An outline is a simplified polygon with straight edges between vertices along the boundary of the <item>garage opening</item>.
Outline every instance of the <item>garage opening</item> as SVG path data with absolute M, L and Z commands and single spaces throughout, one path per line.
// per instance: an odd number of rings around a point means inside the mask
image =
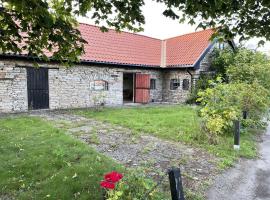
M 123 76 L 123 99 L 124 103 L 127 103 L 134 102 L 134 74 L 132 73 L 124 73 Z

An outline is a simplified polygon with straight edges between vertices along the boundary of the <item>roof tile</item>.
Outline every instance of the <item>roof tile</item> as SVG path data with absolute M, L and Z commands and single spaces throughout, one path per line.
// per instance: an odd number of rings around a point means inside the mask
M 165 67 L 184 67 L 188 66 L 192 67 L 211 43 L 210 38 L 214 30 L 209 29 L 171 38 L 164 40 L 166 45 L 162 45 L 163 41 L 158 39 L 127 32 L 117 32 L 111 29 L 107 32 L 101 32 L 100 27 L 81 23 L 79 29 L 83 38 L 89 43 L 85 45 L 85 53 L 79 58 L 83 61 L 88 61 L 106 63 L 120 64 L 141 66 L 145 66 L 152 67 L 150 66 L 161 67 L 161 56 L 166 55 L 165 61 Z M 161 54 L 162 48 L 166 48 L 166 54 Z M 23 51 L 21 55 L 27 56 L 27 52 Z M 45 50 L 48 56 L 52 55 L 52 53 Z
M 85 53 L 81 58 L 82 60 L 114 63 L 135 65 L 154 66 L 161 66 L 161 44 L 162 40 L 127 32 L 117 32 L 111 29 L 107 32 L 101 32 L 99 27 L 82 23 L 79 27 L 83 38 L 89 43 L 85 45 Z M 211 42 L 209 40 L 213 32 L 211 29 L 166 39 L 166 66 L 170 67 L 175 66 L 190 66 L 194 65 L 201 55 Z
M 105 62 L 114 62 L 122 64 L 130 64 L 152 66 L 160 66 L 161 48 L 161 44 L 160 40 L 136 34 L 124 32 L 117 32 L 113 30 L 109 30 L 108 32 L 101 32 L 99 27 L 85 24 L 80 24 L 79 29 L 81 32 L 83 38 L 89 43 L 85 45 L 85 53 L 81 59 L 83 60 Z
M 180 36 L 172 38 L 166 40 L 167 47 L 166 48 L 166 66 L 192 65 L 194 65 L 201 55 L 211 43 L 210 39 L 212 34 L 213 34 L 213 30 L 209 29 L 208 30 L 200 31 Z

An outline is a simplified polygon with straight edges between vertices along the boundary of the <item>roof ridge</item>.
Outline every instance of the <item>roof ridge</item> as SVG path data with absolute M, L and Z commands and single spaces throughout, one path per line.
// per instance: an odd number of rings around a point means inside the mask
M 143 35 L 136 33 L 134 33 L 126 31 L 119 31 L 125 33 L 139 36 L 148 38 L 153 39 L 160 41 L 163 41 L 161 39 L 149 36 Z M 97 25 L 94 25 L 82 22 L 79 22 L 80 25 L 85 25 L 99 28 L 101 27 Z M 116 30 L 112 28 L 108 28 L 109 30 L 116 31 Z
M 202 30 L 189 33 L 188 33 L 181 35 L 176 36 L 164 39 L 162 40 L 167 40 L 176 38 L 185 36 L 190 35 L 196 34 L 202 32 L 212 30 L 214 29 L 209 28 L 207 29 Z

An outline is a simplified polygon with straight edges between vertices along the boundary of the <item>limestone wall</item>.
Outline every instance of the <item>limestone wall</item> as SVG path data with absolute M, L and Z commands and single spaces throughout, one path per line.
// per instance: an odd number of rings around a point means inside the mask
M 191 76 L 187 71 L 179 70 L 169 70 L 171 71 L 164 72 L 163 85 L 163 100 L 164 102 L 181 103 L 185 102 L 190 92 L 191 86 Z M 176 90 L 172 90 L 170 87 L 170 85 L 171 79 L 175 79 L 179 80 L 180 84 L 180 85 Z M 189 88 L 188 90 L 184 90 L 183 87 L 183 81 L 184 79 L 188 79 L 189 81 Z
M 112 106 L 117 105 L 123 105 L 123 73 L 127 72 L 130 73 L 145 73 L 150 74 L 150 77 L 156 79 L 156 90 L 150 90 L 150 101 L 158 102 L 162 102 L 162 91 L 163 87 L 162 74 L 161 70 L 133 69 L 98 66 L 84 66 L 80 65 L 69 68 L 62 67 L 56 64 L 48 64 L 40 64 L 40 67 L 48 68 L 49 90 L 49 108 L 52 109 L 73 108 L 88 107 L 92 107 L 96 101 L 102 99 L 106 105 Z M 27 76 L 26 67 L 32 67 L 34 63 L 16 60 L 0 60 L 0 112 L 22 112 L 28 110 L 27 89 Z M 100 90 L 95 87 L 95 82 L 100 80 L 108 82 L 108 90 Z
M 24 68 L 19 68 L 15 67 L 15 63 L 13 62 L 1 62 L 0 60 L 0 113 L 3 112 L 18 112 L 27 111 L 28 107 L 27 102 L 27 86 L 26 69 Z

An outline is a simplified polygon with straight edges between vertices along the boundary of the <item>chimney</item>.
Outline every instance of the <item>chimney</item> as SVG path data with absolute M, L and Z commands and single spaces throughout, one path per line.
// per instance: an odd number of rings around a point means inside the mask
M 161 43 L 161 67 L 165 68 L 166 66 L 166 40 L 162 40 Z

